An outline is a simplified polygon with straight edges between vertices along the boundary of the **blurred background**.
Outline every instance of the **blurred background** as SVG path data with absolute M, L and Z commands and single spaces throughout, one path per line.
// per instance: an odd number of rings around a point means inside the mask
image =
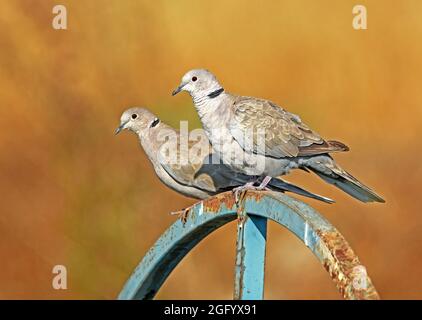
M 180 120 L 189 120 L 190 130 L 201 126 L 187 93 L 173 98 L 170 94 L 188 69 L 203 67 L 212 70 L 227 90 L 234 93 L 267 98 L 295 113 L 325 138 L 339 140 L 350 146 L 351 152 L 335 155 L 335 159 L 345 168 L 384 197 L 387 204 L 362 204 L 310 174 L 294 173 L 287 179 L 310 190 L 335 199 L 338 203 L 329 205 L 302 198 L 334 224 L 349 242 L 367 269 L 382 298 L 422 298 L 422 206 L 419 200 L 422 174 L 420 129 L 422 125 L 422 34 L 422 1 L 314 1 L 310 0 L 268 1 L 140 1 L 120 0 L 60 1 L 68 10 L 68 30 L 53 30 L 52 25 L 54 0 L 0 0 L 0 262 L 0 298 L 114 299 L 138 262 L 163 231 L 176 219 L 168 213 L 196 202 L 167 189 L 159 182 L 132 133 L 113 136 L 122 112 L 130 106 L 146 106 L 167 123 L 177 127 Z M 215 232 L 198 245 L 176 268 L 157 295 L 159 299 L 232 299 L 236 230 L 233 222 Z M 341 298 L 329 276 L 308 249 L 285 229 L 270 223 L 268 238 L 265 297 L 269 299 L 336 299 Z M 357 4 L 366 5 L 368 12 L 368 30 L 358 32 L 352 28 L 352 7 Z M 53 265 L 66 265 L 68 273 L 68 291 L 54 290 L 51 285 Z

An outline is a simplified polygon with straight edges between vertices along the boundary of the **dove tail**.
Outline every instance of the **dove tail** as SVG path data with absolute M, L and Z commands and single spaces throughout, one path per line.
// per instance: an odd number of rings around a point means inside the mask
M 279 178 L 272 178 L 267 187 L 272 190 L 282 192 L 287 191 L 318 200 L 327 203 L 334 203 L 335 201 L 329 198 L 312 193 L 297 186 L 282 180 Z
M 325 155 L 306 160 L 305 167 L 312 171 L 325 181 L 337 187 L 353 197 L 363 202 L 378 202 L 385 203 L 384 199 L 368 187 L 366 186 L 338 165 L 335 162 L 329 155 Z

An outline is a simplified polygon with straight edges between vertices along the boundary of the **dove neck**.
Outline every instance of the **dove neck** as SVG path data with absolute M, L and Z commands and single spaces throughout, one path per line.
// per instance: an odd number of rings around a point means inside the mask
M 199 106 L 203 105 L 207 102 L 211 101 L 216 100 L 220 97 L 225 93 L 223 88 L 218 84 L 216 84 L 204 90 L 196 90 L 189 92 L 195 105 Z
M 224 111 L 224 104 L 223 102 L 227 95 L 223 88 L 212 91 L 211 93 L 197 94 L 191 95 L 195 106 L 201 119 L 205 118 L 210 115 L 214 115 L 215 116 L 219 114 Z
M 139 141 L 147 156 L 153 164 L 154 166 L 158 164 L 158 154 L 159 150 L 158 146 L 162 146 L 159 142 L 158 136 L 158 132 L 160 132 L 161 123 L 160 123 L 154 128 L 153 132 L 152 130 L 142 130 L 138 132 L 137 133 Z

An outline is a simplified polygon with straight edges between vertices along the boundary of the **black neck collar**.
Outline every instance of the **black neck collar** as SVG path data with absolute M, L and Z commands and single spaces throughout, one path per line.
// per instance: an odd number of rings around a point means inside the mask
M 224 90 L 225 89 L 221 88 L 219 89 L 218 89 L 214 91 L 207 95 L 210 98 L 215 98 L 219 96 Z
M 152 123 L 151 122 L 150 128 L 154 128 L 156 126 L 160 123 L 160 119 L 159 118 L 155 118 Z

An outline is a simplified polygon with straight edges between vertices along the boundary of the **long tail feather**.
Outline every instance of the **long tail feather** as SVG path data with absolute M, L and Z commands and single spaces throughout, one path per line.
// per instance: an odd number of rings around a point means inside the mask
M 281 178 L 272 178 L 267 187 L 274 191 L 280 191 L 282 192 L 287 191 L 318 200 L 327 203 L 334 203 L 335 201 L 329 198 L 312 193 L 297 186 L 280 179 Z
M 306 167 L 311 170 L 315 173 L 325 181 L 337 187 L 345 192 L 351 196 L 363 202 L 380 202 L 384 204 L 385 200 L 375 192 L 365 185 L 358 180 L 335 163 L 331 157 L 327 156 L 319 160 L 313 163 L 310 160 Z

